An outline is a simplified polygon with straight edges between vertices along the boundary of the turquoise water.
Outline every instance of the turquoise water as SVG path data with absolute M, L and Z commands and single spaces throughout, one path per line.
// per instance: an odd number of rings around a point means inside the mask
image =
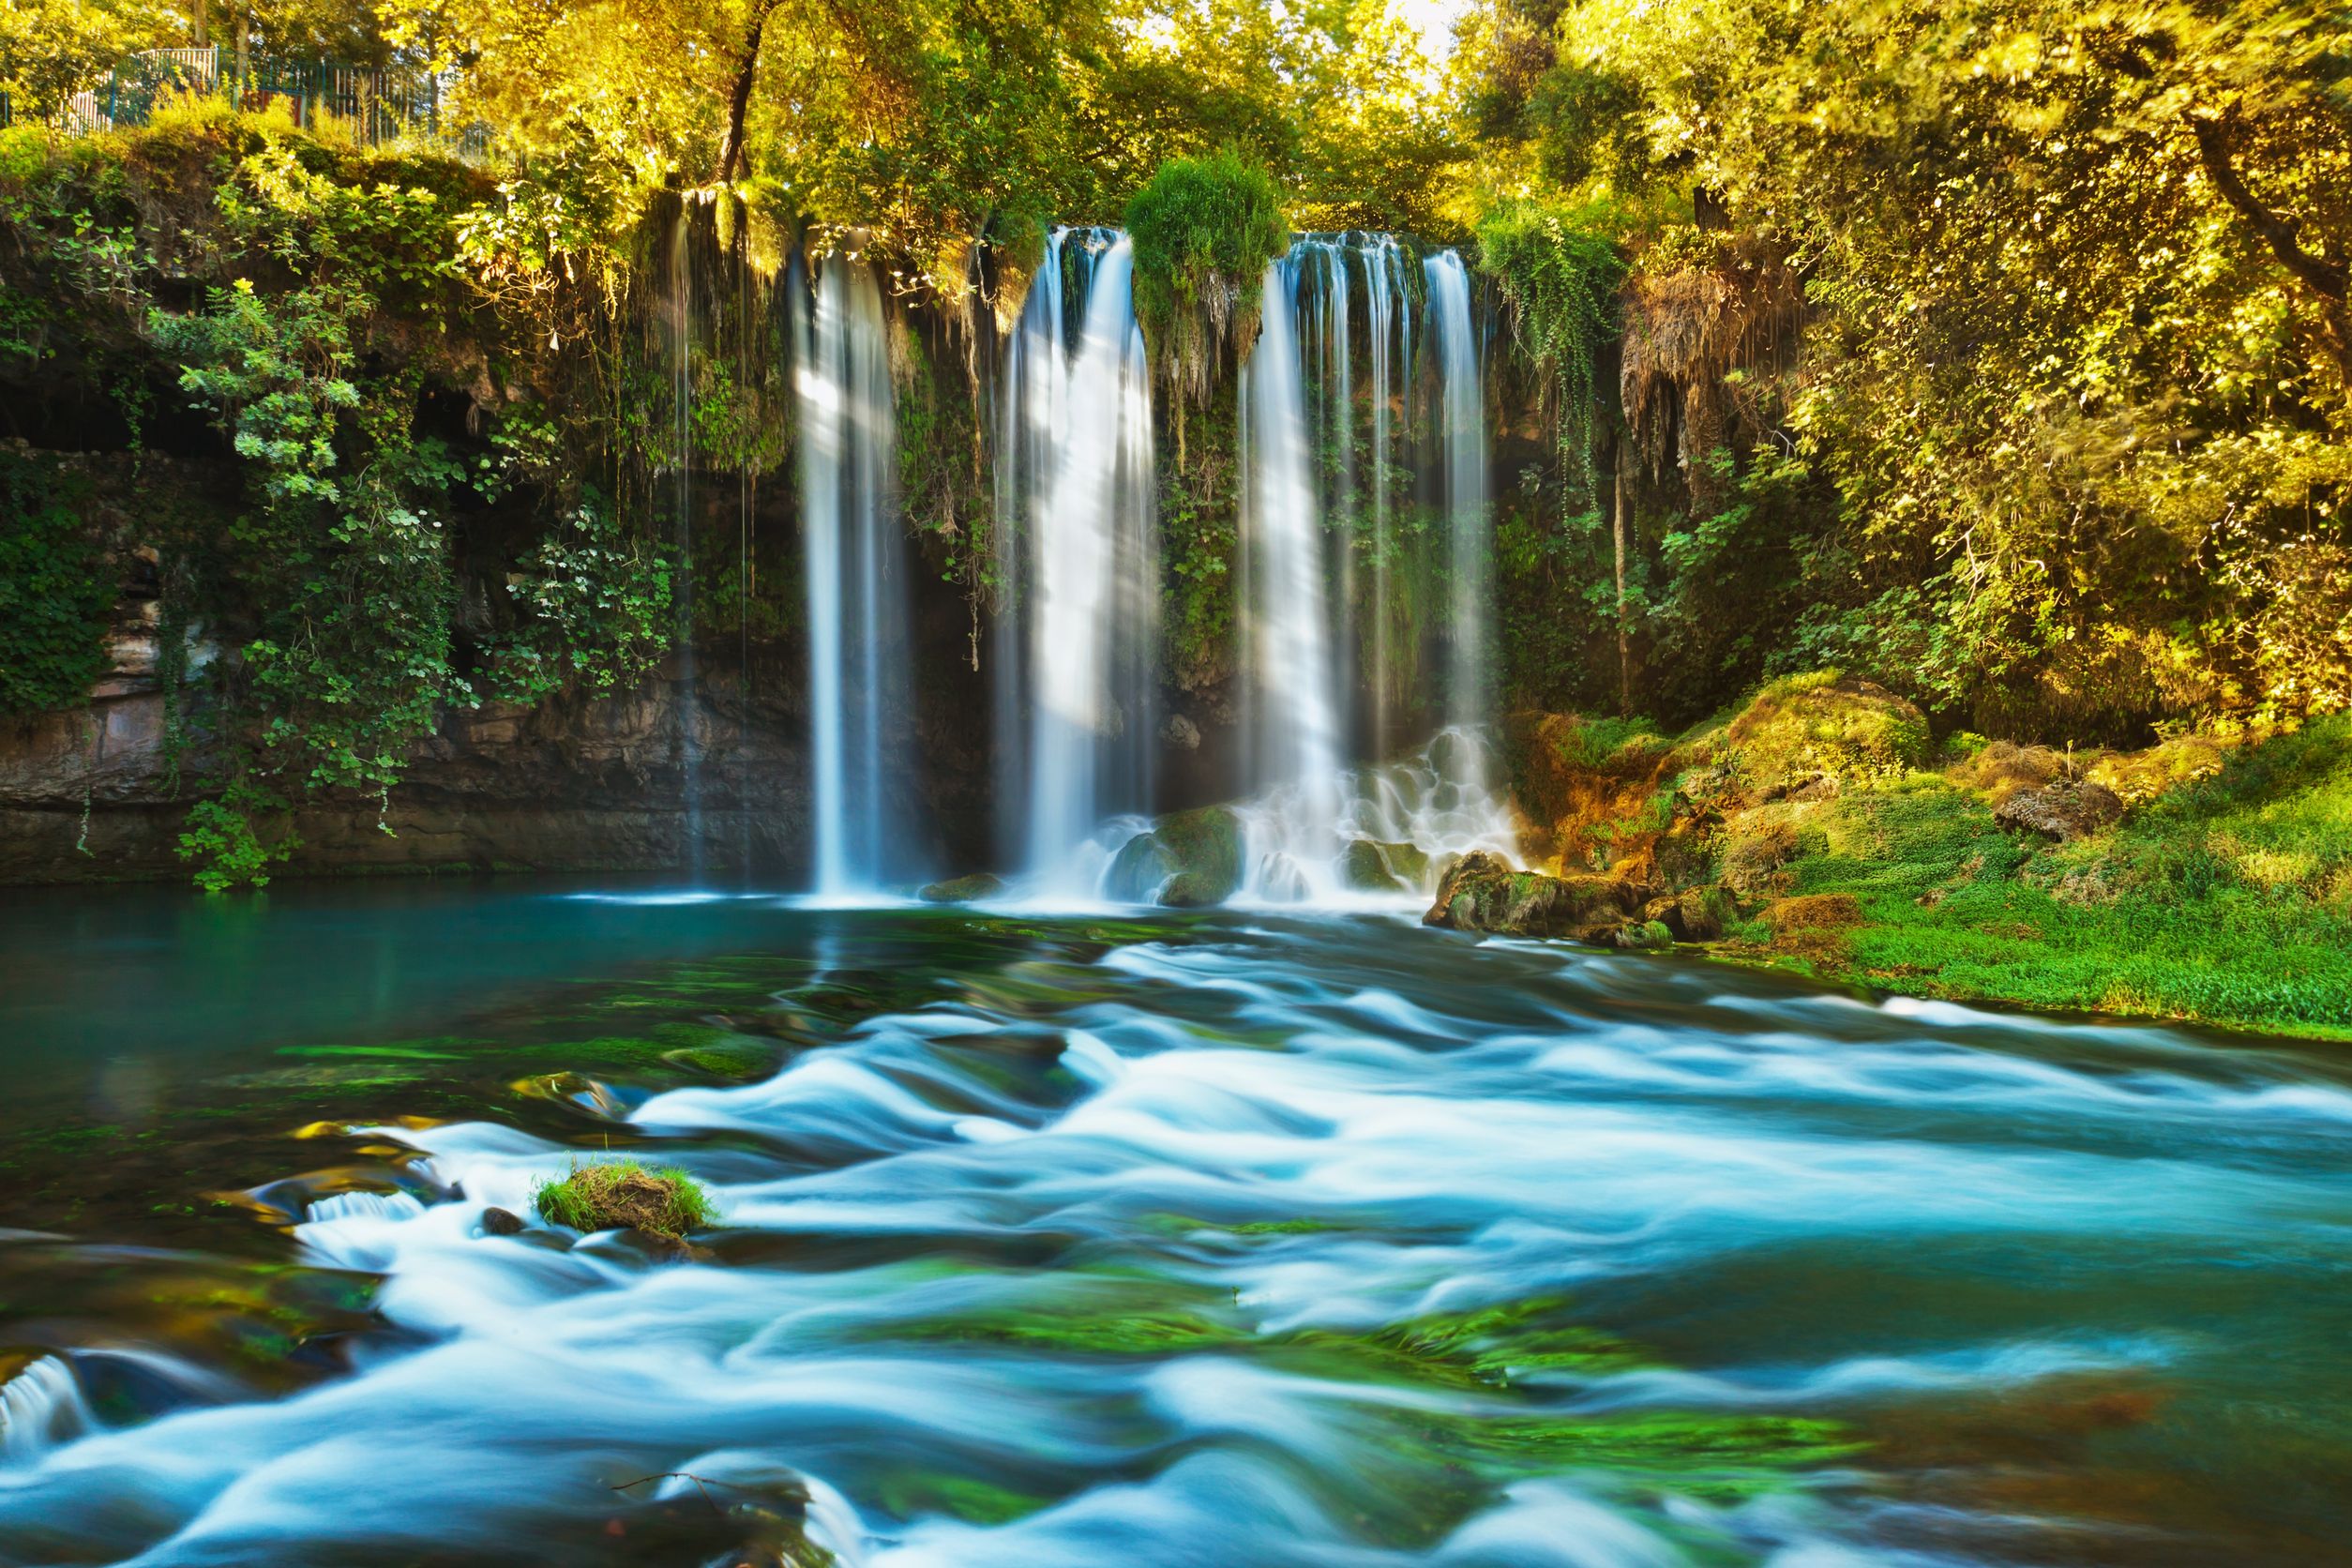
M 2352 1090 L 2340 1053 L 1828 994 L 1695 960 L 1463 939 L 1383 914 L 1128 916 L 796 909 L 782 901 L 498 883 L 297 887 L 246 903 L 149 891 L 20 897 L 0 914 L 0 1066 L 8 1078 L 0 1285 L 0 1562 L 329 1563 L 1398 1564 L 2301 1563 L 2351 1560 L 2352 1380 L 2342 1335 L 2352 1246 Z M 709 1185 L 726 1221 L 681 1259 L 626 1235 L 482 1234 L 486 1204 L 527 1213 L 535 1182 L 611 1150 L 689 1168 Z

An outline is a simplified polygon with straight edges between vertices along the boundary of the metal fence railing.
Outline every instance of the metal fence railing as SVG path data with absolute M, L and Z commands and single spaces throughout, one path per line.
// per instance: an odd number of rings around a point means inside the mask
M 68 134 L 83 135 L 147 124 L 158 104 L 189 98 L 221 98 L 252 111 L 281 107 L 297 125 L 319 130 L 333 125 L 365 146 L 413 138 L 437 142 L 462 157 L 480 158 L 489 153 L 489 128 L 477 121 L 452 123 L 444 112 L 450 83 L 445 75 L 415 68 L 354 66 L 334 62 L 249 58 L 240 68 L 232 52 L 214 47 L 146 51 L 120 62 L 102 83 L 71 98 L 64 110 L 60 128 Z M 8 94 L 0 90 L 0 127 L 14 123 Z

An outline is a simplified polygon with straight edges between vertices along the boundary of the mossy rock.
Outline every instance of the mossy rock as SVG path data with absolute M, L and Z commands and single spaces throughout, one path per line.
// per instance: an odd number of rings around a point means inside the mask
M 1831 671 L 1780 679 L 1767 686 L 1721 734 L 1721 744 L 1731 751 L 1746 792 L 1755 800 L 1777 799 L 1820 780 L 1862 780 L 1899 776 L 1923 764 L 1930 749 L 1926 720 L 1915 706 L 1875 684 Z
M 1132 838 L 1117 852 L 1104 878 L 1103 895 L 1118 902 L 1141 904 L 1155 901 L 1162 887 L 1177 870 L 1172 857 L 1161 844 L 1155 833 L 1147 831 Z
M 1180 812 L 1159 819 L 1149 831 L 1127 842 L 1114 858 L 1104 882 L 1105 896 L 1125 902 L 1155 902 L 1169 908 L 1197 908 L 1221 904 L 1241 888 L 1243 864 L 1241 819 L 1229 808 L 1218 806 Z
M 937 903 L 953 903 L 969 902 L 996 897 L 1004 891 L 1005 884 L 1000 877 L 990 873 L 981 872 L 941 881 L 927 885 L 920 890 L 919 896 L 924 901 Z
M 1471 852 L 1448 869 L 1424 924 L 1460 930 L 1593 941 L 1611 934 L 1640 909 L 1639 888 L 1618 879 L 1598 875 L 1563 878 L 1514 869 L 1490 852 Z
M 1692 888 L 1651 900 L 1643 909 L 1644 921 L 1660 925 L 1675 942 L 1711 942 L 1718 940 L 1739 919 L 1738 902 L 1728 891 L 1716 885 Z
M 706 1191 L 688 1174 L 677 1168 L 650 1169 L 633 1159 L 574 1165 L 563 1180 L 542 1183 L 534 1195 L 534 1207 L 544 1221 L 583 1232 L 627 1229 L 668 1241 L 680 1240 L 690 1230 L 707 1228 L 716 1222 L 716 1212 Z

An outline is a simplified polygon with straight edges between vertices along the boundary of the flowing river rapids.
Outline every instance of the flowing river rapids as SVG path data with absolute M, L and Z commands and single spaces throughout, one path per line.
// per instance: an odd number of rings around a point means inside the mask
M 0 1059 L 9 1073 L 0 1270 L 0 1560 L 9 1564 L 814 1563 L 1096 1568 L 1113 1564 L 1395 1564 L 2307 1563 L 2346 1560 L 2352 1417 L 2342 1337 L 2352 1254 L 2352 1087 L 2332 1052 L 1829 993 L 1699 960 L 1455 937 L 1395 912 L 809 910 L 776 901 L 500 887 L 282 889 L 242 908 L 127 893 L 25 897 L 0 920 Z M 722 1215 L 683 1256 L 614 1233 L 484 1233 L 488 1205 L 529 1215 L 535 1184 L 611 1150 L 693 1172 Z

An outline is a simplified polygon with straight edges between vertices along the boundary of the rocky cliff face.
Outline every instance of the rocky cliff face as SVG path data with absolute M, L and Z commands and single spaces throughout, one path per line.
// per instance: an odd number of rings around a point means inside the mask
M 499 702 L 448 713 L 388 797 L 318 797 L 297 812 L 289 874 L 503 869 L 671 871 L 700 863 L 714 876 L 746 867 L 765 880 L 794 881 L 807 869 L 810 809 L 803 686 L 776 671 L 711 670 L 708 658 L 690 707 L 700 810 L 690 810 L 677 684 L 664 673 L 606 698 L 562 697 L 534 708 Z M 188 873 L 174 848 L 203 770 L 204 741 L 200 729 L 175 764 L 167 746 L 166 697 L 155 681 L 152 635 L 116 637 L 116 668 L 84 709 L 0 723 L 0 883 L 177 878 Z M 953 678 L 937 683 L 923 703 L 927 776 L 911 782 L 902 820 L 930 823 L 922 852 L 944 870 L 986 859 L 985 705 Z

